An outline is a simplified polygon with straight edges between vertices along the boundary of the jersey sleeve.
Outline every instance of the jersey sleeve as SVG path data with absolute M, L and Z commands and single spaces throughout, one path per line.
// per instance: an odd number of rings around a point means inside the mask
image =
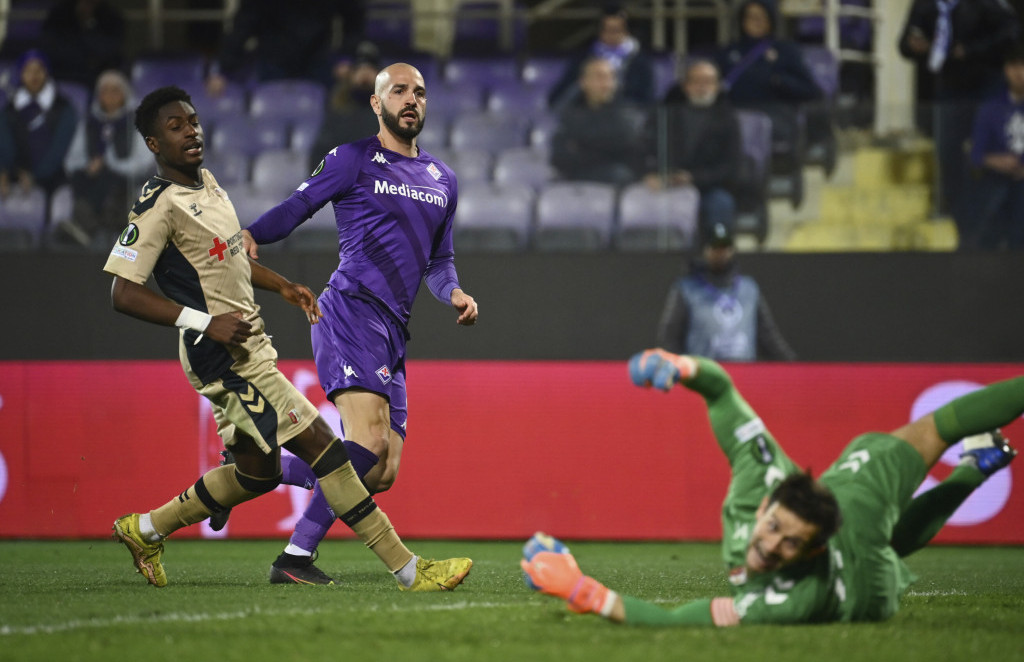
M 127 227 L 122 232 L 110 253 L 104 267 L 104 272 L 144 285 L 152 273 L 155 264 L 172 238 L 172 207 L 166 200 L 159 197 L 162 189 L 154 190 L 147 184 L 131 213 Z M 153 196 L 151 201 L 146 195 Z
M 830 578 L 812 574 L 798 579 L 788 579 L 777 575 L 763 585 L 747 588 L 741 587 L 734 596 L 734 607 L 742 624 L 791 624 L 836 621 L 836 601 Z
M 326 204 L 342 196 L 354 186 L 361 168 L 360 163 L 364 153 L 353 142 L 336 147 L 326 154 L 324 158 L 311 175 L 296 190 L 299 195 L 307 204 L 312 212 L 318 210 Z

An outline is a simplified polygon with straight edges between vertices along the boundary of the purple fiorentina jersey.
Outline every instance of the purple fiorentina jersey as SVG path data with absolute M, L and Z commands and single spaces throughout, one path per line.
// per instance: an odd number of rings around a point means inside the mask
M 364 296 L 371 295 L 385 305 L 404 323 L 408 323 L 414 299 L 425 274 L 432 292 L 441 302 L 450 303 L 450 291 L 459 284 L 454 269 L 452 225 L 457 199 L 456 176 L 446 165 L 421 149 L 417 158 L 410 158 L 383 148 L 377 137 L 372 137 L 339 146 L 329 152 L 320 166 L 285 202 L 264 214 L 248 228 L 258 243 L 278 241 L 327 203 L 333 203 L 339 238 L 339 266 L 328 282 L 334 289 Z

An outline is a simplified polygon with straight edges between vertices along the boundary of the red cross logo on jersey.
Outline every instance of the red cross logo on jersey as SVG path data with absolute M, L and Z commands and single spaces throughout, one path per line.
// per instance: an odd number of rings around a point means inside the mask
M 216 256 L 219 262 L 224 260 L 224 252 L 229 248 L 227 244 L 222 242 L 220 238 L 215 236 L 213 242 L 213 247 L 209 251 L 210 256 Z

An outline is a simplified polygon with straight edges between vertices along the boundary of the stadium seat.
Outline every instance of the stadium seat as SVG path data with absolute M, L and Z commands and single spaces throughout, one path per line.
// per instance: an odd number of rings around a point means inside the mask
M 452 49 L 456 55 L 488 55 L 500 50 L 511 54 L 521 50 L 526 41 L 527 24 L 525 12 L 519 3 L 511 3 L 506 0 L 464 1 L 458 2 L 458 11 L 455 16 Z M 511 10 L 510 14 L 502 13 L 506 8 Z
M 487 89 L 497 82 L 507 82 L 519 80 L 519 70 L 515 59 L 508 57 L 498 57 L 460 58 L 456 57 L 449 60 L 445 65 L 443 71 L 444 82 L 449 85 L 460 87 L 470 85 Z
M 490 88 L 487 97 L 487 109 L 492 112 L 525 115 L 531 118 L 543 114 L 547 109 L 547 89 L 536 85 L 528 85 L 516 80 L 511 81 L 496 81 Z
M 286 148 L 289 143 L 289 128 L 286 120 L 265 118 L 257 121 L 243 116 L 241 117 L 223 117 L 208 133 L 207 138 L 213 152 L 226 151 L 233 151 L 253 156 L 265 150 Z
M 556 182 L 548 185 L 540 191 L 537 202 L 534 244 L 537 249 L 544 251 L 584 251 L 607 248 L 613 230 L 615 211 L 615 187 L 609 184 L 574 182 Z
M 621 250 L 642 251 L 664 251 L 690 249 L 694 244 L 698 226 L 698 213 L 699 193 L 694 186 L 676 187 L 653 192 L 645 183 L 636 183 L 625 188 L 619 198 L 618 229 L 615 239 L 616 247 Z
M 249 187 L 245 187 L 227 191 L 230 199 L 235 209 L 240 225 L 244 228 L 253 222 L 264 213 L 281 202 L 283 198 L 262 192 Z M 260 252 L 266 250 L 279 250 L 285 242 L 277 242 L 273 244 L 260 245 Z
M 836 165 L 837 157 L 837 145 L 833 125 L 835 118 L 835 106 L 839 90 L 839 61 L 830 49 L 824 46 L 802 45 L 801 50 L 804 60 L 814 79 L 824 94 L 824 100 L 818 103 L 808 104 L 806 109 L 807 129 L 806 163 L 823 165 L 827 175 L 831 175 Z
M 78 118 L 81 122 L 87 114 L 91 97 L 91 92 L 84 84 L 66 81 L 57 81 L 57 85 L 59 92 L 65 96 L 71 103 L 78 114 Z
M 482 182 L 477 182 L 461 188 L 454 224 L 454 239 L 456 251 L 488 251 L 507 252 L 524 250 L 528 245 L 533 217 L 534 193 L 528 186 L 499 186 Z
M 213 127 L 223 118 L 236 118 L 246 115 L 248 106 L 247 93 L 240 83 L 228 82 L 222 93 L 215 97 L 208 96 L 205 86 L 201 82 L 185 88 L 193 100 L 193 105 L 196 109 L 204 129 L 209 129 Z
M 455 172 L 461 189 L 462 185 L 471 182 L 483 182 L 490 181 L 494 158 L 490 152 L 485 150 L 470 149 L 460 150 L 446 149 L 444 150 L 428 150 L 428 152 L 447 165 Z
M 652 59 L 654 65 L 655 83 L 655 99 L 660 101 L 672 86 L 676 84 L 678 76 L 677 71 L 677 55 L 671 53 L 658 53 Z
M 290 126 L 300 123 L 310 123 L 319 125 L 324 115 L 326 90 L 320 83 L 304 80 L 275 80 L 260 83 L 251 91 L 249 109 L 250 116 L 254 119 L 286 120 Z
M 453 121 L 449 141 L 452 149 L 480 149 L 496 153 L 505 148 L 526 145 L 527 130 L 529 126 L 528 118 L 518 115 L 510 115 L 487 112 L 481 113 L 462 113 Z
M 743 159 L 737 185 L 736 206 L 737 210 L 736 231 L 742 234 L 753 234 L 760 244 L 764 242 L 768 231 L 768 186 L 771 169 L 772 148 L 771 143 L 771 119 L 765 114 L 757 111 L 739 110 L 737 114 L 741 132 L 741 140 L 743 151 Z
M 529 146 L 535 149 L 550 153 L 553 135 L 557 131 L 558 125 L 558 118 L 556 114 L 550 112 L 546 112 L 533 118 L 529 133 Z
M 130 80 L 139 98 L 160 87 L 168 85 L 176 85 L 192 92 L 203 84 L 205 63 L 202 56 L 184 55 L 155 55 L 136 58 L 132 64 L 130 72 Z
M 211 151 L 211 155 L 204 159 L 204 166 L 213 173 L 219 185 L 228 190 L 229 194 L 240 187 L 247 185 L 250 179 L 249 173 L 251 164 L 249 156 L 244 153 L 226 149 Z
M 560 78 L 567 66 L 567 58 L 555 56 L 534 56 L 526 58 L 521 71 L 521 78 L 526 84 L 539 87 L 549 91 Z
M 428 108 L 427 118 L 420 133 L 417 138 L 417 144 L 421 146 L 427 151 L 433 153 L 437 151 L 443 151 L 447 149 L 449 145 L 449 126 L 448 117 L 442 114 L 431 113 Z
M 251 190 L 277 198 L 278 202 L 286 198 L 303 182 L 310 176 L 307 154 L 287 149 L 275 149 L 261 152 L 253 159 L 251 178 Z
M 456 85 L 444 82 L 439 82 L 429 86 L 427 90 L 427 124 L 441 116 L 450 117 L 463 112 L 479 112 L 485 109 L 485 88 L 474 80 Z
M 537 190 L 556 179 L 556 172 L 550 164 L 548 155 L 546 151 L 529 147 L 517 147 L 501 151 L 497 156 L 494 166 L 493 179 L 495 183 L 502 186 L 519 185 L 527 185 Z
M 293 250 L 338 253 L 338 230 L 335 217 L 333 204 L 328 203 L 314 213 L 311 218 L 298 226 L 292 233 L 285 242 L 288 250 Z
M 19 187 L 12 187 L 11 193 L 0 201 L 0 246 L 4 250 L 23 250 L 39 247 L 47 223 L 47 204 L 46 195 L 42 189 L 35 187 L 26 193 Z

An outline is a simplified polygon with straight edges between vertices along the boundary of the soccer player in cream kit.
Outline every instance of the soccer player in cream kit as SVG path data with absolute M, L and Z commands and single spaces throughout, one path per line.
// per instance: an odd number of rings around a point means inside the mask
M 446 165 L 418 146 L 416 140 L 425 119 L 427 95 L 421 72 L 406 64 L 394 64 L 379 72 L 370 105 L 379 118 L 379 134 L 332 149 L 309 178 L 283 202 L 265 213 L 243 232 L 249 256 L 258 258 L 258 244 L 280 241 L 327 203 L 333 205 L 338 231 L 339 264 L 318 300 L 324 317 L 311 331 L 313 352 L 321 387 L 340 412 L 347 448 L 357 472 L 372 493 L 389 489 L 396 479 L 405 438 L 407 418 L 405 360 L 410 313 L 422 280 L 437 300 L 455 307 L 458 325 L 474 325 L 479 311 L 475 300 L 461 289 L 454 263 L 452 228 L 458 193 L 456 176 Z M 311 555 L 334 519 L 316 494 L 283 555 L 275 563 L 281 565 L 296 561 L 290 557 Z

